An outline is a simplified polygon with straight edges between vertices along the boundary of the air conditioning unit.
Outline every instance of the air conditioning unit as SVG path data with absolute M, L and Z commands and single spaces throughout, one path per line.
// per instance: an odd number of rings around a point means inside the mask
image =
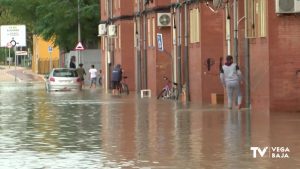
M 166 27 L 171 26 L 171 14 L 169 13 L 157 13 L 157 26 L 160 27 Z
M 300 0 L 276 0 L 276 4 L 275 2 L 276 7 L 275 12 L 278 13 L 300 13 Z
M 99 24 L 98 27 L 98 36 L 102 36 L 106 35 L 107 31 L 106 26 L 106 24 Z
M 115 25 L 109 25 L 108 28 L 108 36 L 111 37 L 116 37 L 117 35 L 117 26 Z

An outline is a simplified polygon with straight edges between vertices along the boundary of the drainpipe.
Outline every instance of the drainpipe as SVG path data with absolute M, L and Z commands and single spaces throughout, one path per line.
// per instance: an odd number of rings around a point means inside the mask
M 138 0 L 138 13 L 135 26 L 137 27 L 135 28 L 136 32 L 134 32 L 136 36 L 136 54 L 136 89 L 139 95 L 141 88 L 141 38 L 140 40 L 141 34 L 141 13 L 140 6 L 141 0 Z
M 244 53 L 245 67 L 245 100 L 246 108 L 251 108 L 251 103 L 250 86 L 250 53 L 249 38 L 247 36 L 248 29 L 247 25 L 248 21 L 248 6 L 246 2 L 245 4 L 246 13 L 245 16 L 245 44 L 244 42 L 245 48 L 245 55 Z
M 146 34 L 147 29 L 146 28 L 146 19 L 147 21 L 146 13 L 145 13 L 143 15 L 143 41 L 144 41 L 143 43 L 144 47 L 143 45 L 144 49 L 144 64 L 143 62 L 144 71 L 143 82 L 144 86 L 143 86 L 146 90 L 147 88 L 147 53 Z M 146 9 L 146 4 L 144 4 L 143 7 L 143 8 L 144 13 Z
M 227 55 L 231 55 L 231 31 L 230 33 L 231 28 L 230 21 L 231 19 L 229 13 L 230 10 L 229 9 L 230 5 L 228 5 L 228 1 L 225 5 L 225 9 L 226 21 L 226 34 L 227 50 Z
M 234 32 L 234 58 L 236 63 L 238 64 L 238 4 L 237 0 L 234 0 L 233 5 L 233 12 L 234 18 L 233 16 Z
M 105 83 L 106 94 L 107 93 L 109 92 L 110 80 L 110 65 L 112 62 L 111 45 L 111 41 L 110 37 L 107 36 L 106 45 L 106 55 L 107 53 L 105 60 L 105 65 L 106 63 L 105 70 L 106 68 L 105 73 L 106 80 Z M 110 0 L 106 0 L 107 7 L 108 11 L 107 10 L 108 15 L 108 19 L 110 20 L 112 16 L 112 5 Z
M 185 18 L 184 17 L 185 22 L 184 20 L 185 28 L 185 38 L 184 55 L 184 72 L 186 87 L 186 101 L 190 101 L 190 97 L 189 82 L 189 63 L 188 46 L 188 27 L 187 6 L 189 4 L 185 3 L 185 9 L 184 13 L 185 12 L 184 16 Z
M 177 30 L 177 57 L 176 61 L 177 67 L 176 69 L 177 73 L 177 80 L 176 78 L 178 85 L 179 93 L 181 93 L 181 89 L 182 85 L 181 83 L 182 79 L 181 74 L 181 63 L 182 65 L 181 58 L 181 25 L 182 27 L 181 22 L 181 12 L 179 6 L 176 11 L 177 11 L 177 28 L 176 26 Z M 179 3 L 179 0 L 177 0 L 177 3 Z

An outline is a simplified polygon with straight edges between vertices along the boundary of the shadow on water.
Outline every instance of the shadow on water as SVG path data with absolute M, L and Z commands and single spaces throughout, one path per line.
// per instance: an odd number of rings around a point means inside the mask
M 148 168 L 223 168 L 233 169 L 246 168 L 294 168 L 299 165 L 300 149 L 298 142 L 300 135 L 297 131 L 300 126 L 300 114 L 294 113 L 276 113 L 252 112 L 248 110 L 227 110 L 219 106 L 202 106 L 198 104 L 184 104 L 166 100 L 158 100 L 150 98 L 140 99 L 133 94 L 129 96 L 112 96 L 99 89 L 86 89 L 81 92 L 59 92 L 49 93 L 45 92 L 43 84 L 0 84 L 0 160 L 1 168 Z M 279 159 L 270 158 L 269 152 L 262 157 L 253 158 L 251 147 L 278 147 L 289 147 L 289 158 Z

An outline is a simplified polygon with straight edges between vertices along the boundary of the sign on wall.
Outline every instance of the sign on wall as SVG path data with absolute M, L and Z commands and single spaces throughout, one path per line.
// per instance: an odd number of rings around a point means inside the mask
M 157 42 L 158 50 L 160 51 L 164 51 L 163 42 L 163 38 L 162 34 L 158 33 L 157 34 Z
M 3 47 L 7 47 L 7 43 L 11 42 L 12 40 L 16 41 L 16 46 L 21 47 L 25 47 L 26 45 L 26 26 L 24 25 L 2 25 L 0 28 L 1 29 L 0 42 L 0 46 Z

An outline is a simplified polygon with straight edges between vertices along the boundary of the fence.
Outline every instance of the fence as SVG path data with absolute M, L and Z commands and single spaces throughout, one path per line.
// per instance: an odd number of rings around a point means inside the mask
M 49 70 L 50 68 L 50 61 L 48 60 L 43 61 L 39 60 L 38 63 L 38 74 L 46 74 L 50 72 Z M 52 63 L 52 68 L 58 68 L 59 66 L 59 60 L 53 60 Z

